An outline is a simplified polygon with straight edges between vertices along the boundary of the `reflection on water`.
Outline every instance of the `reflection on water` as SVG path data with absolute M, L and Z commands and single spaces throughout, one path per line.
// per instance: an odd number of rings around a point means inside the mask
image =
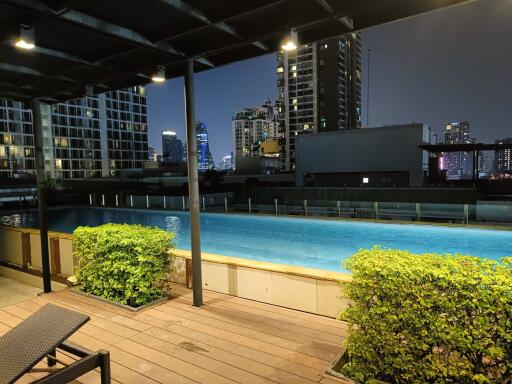
M 182 223 L 180 218 L 176 216 L 166 216 L 165 219 L 165 229 L 168 231 L 178 234 L 182 232 Z
M 23 225 L 22 214 L 16 213 L 17 214 L 12 214 L 1 216 L 0 217 L 0 224 L 3 225 L 9 226 L 22 227 Z

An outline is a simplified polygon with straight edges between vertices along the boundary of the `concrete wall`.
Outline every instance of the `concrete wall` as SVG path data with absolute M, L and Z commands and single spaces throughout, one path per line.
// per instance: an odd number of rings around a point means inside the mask
M 346 274 L 287 265 L 283 265 L 211 254 L 202 253 L 203 288 L 222 293 L 263 302 L 331 317 L 335 317 L 347 306 L 347 302 L 343 295 L 341 282 L 350 282 L 350 276 Z M 182 272 L 173 274 L 172 281 L 186 285 L 186 272 L 183 266 L 190 257 L 190 251 L 176 251 L 176 256 L 173 261 L 173 270 Z
M 296 186 L 303 186 L 305 174 L 322 173 L 357 173 L 393 172 L 400 171 L 409 173 L 409 180 L 410 186 L 420 186 L 423 182 L 423 169 L 427 162 L 426 154 L 418 146 L 429 141 L 429 128 L 423 124 L 405 124 L 401 125 L 323 133 L 311 135 L 300 135 L 296 137 Z
M 253 260 L 202 253 L 203 288 L 213 291 L 331 317 L 336 317 L 346 306 L 346 302 L 342 295 L 340 281 L 349 282 L 351 276 L 341 273 L 263 262 Z M 40 238 L 38 231 L 30 229 L 0 227 L 0 263 L 20 268 L 41 270 Z M 72 252 L 72 240 L 69 234 L 49 232 L 52 274 L 67 276 L 73 275 L 75 262 Z M 190 251 L 175 250 L 169 281 L 182 284 L 190 283 L 187 278 L 187 271 L 190 277 Z M 29 250 L 27 248 L 27 238 L 23 247 L 23 234 L 30 238 Z M 24 246 L 26 255 L 24 260 Z

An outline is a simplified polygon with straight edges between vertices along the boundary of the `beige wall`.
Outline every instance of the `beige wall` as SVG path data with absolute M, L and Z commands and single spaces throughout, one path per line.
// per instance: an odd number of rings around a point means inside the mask
M 262 262 L 252 260 L 202 253 L 203 287 L 213 291 L 327 316 L 334 317 L 338 315 L 340 311 L 346 307 L 346 301 L 343 297 L 339 281 L 349 281 L 350 277 L 340 273 Z M 22 266 L 22 232 L 30 233 L 31 253 L 31 268 L 41 269 L 41 262 L 40 239 L 38 231 L 27 229 L 16 229 L 0 227 L 0 260 L 18 266 Z M 70 235 L 50 232 L 49 238 L 59 238 L 61 276 L 69 276 L 73 274 L 75 264 L 72 253 L 72 241 Z M 170 281 L 182 284 L 186 284 L 186 269 L 187 259 L 190 259 L 190 252 L 177 250 L 172 262 Z

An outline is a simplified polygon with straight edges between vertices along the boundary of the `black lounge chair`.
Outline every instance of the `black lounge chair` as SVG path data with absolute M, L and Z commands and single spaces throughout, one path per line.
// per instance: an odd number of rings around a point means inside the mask
M 104 350 L 93 352 L 65 340 L 90 319 L 87 315 L 51 304 L 46 304 L 42 308 L 0 337 L 0 384 L 13 383 L 27 373 L 34 372 L 45 372 L 49 374 L 33 382 L 39 384 L 51 384 L 67 383 L 96 368 L 100 368 L 101 384 L 110 383 L 110 363 L 109 352 Z M 68 365 L 60 361 L 56 356 L 56 349 L 60 349 L 78 357 L 79 359 Z M 32 368 L 45 358 L 48 362 L 48 368 Z M 55 367 L 57 363 L 62 364 L 63 368 Z

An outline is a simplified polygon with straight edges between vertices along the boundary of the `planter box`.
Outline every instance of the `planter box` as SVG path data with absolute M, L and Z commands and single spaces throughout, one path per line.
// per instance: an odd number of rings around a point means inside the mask
M 68 288 L 69 291 L 75 294 L 93 299 L 99 301 L 110 304 L 122 309 L 132 312 L 139 312 L 159 304 L 166 302 L 170 297 L 163 297 L 146 304 L 139 307 L 134 307 L 127 305 L 108 300 L 104 298 L 93 295 L 89 293 L 84 292 L 75 287 L 71 288 Z
M 344 364 L 348 362 L 348 354 L 346 354 L 344 350 L 337 359 L 333 362 L 329 368 L 327 368 L 325 372 L 329 375 L 345 380 L 348 383 L 352 384 L 356 384 L 357 383 L 353 380 L 338 372 L 337 370 L 339 370 Z M 374 380 L 373 383 L 378 384 L 389 384 L 388 382 L 380 380 Z

